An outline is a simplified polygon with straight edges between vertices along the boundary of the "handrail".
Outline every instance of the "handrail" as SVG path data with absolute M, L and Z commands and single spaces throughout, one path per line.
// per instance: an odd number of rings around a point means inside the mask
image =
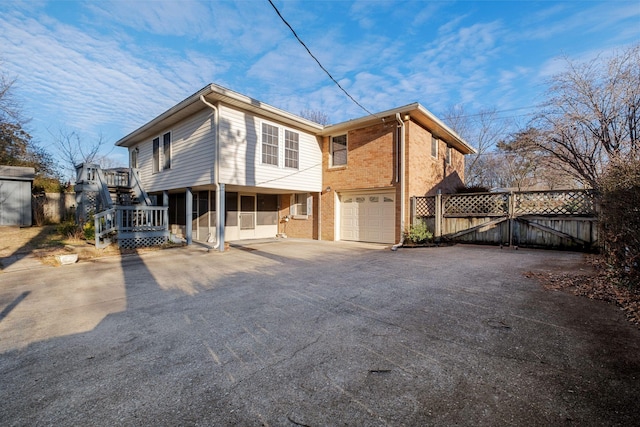
M 94 215 L 95 237 L 95 242 L 96 248 L 101 249 L 106 247 L 112 242 L 111 235 L 117 233 L 117 238 L 120 239 L 132 235 L 136 235 L 139 237 L 144 237 L 144 235 L 156 235 L 159 233 L 168 235 L 168 207 L 162 206 L 116 206 L 107 210 L 98 213 Z
M 113 204 L 107 183 L 102 170 L 99 166 L 96 169 L 96 176 L 99 183 L 100 191 L 100 195 L 102 199 L 103 206 L 107 209 L 113 208 Z
M 168 230 L 168 207 L 162 206 L 117 206 L 116 209 L 118 232 L 124 233 L 133 232 L 156 231 L 161 231 Z
M 130 171 L 128 170 L 108 169 L 103 171 L 106 181 L 107 185 L 113 187 L 123 187 L 127 188 L 130 187 Z
M 111 244 L 111 239 L 109 236 L 113 233 L 117 232 L 117 224 L 115 220 L 116 212 L 116 208 L 111 208 L 95 214 L 94 219 L 95 241 L 95 245 L 97 249 L 105 248 Z
M 151 200 L 143 188 L 139 180 L 138 175 L 138 170 L 134 168 L 130 168 L 130 186 L 135 192 L 139 194 L 139 199 L 144 201 L 145 205 L 150 206 L 152 205 Z

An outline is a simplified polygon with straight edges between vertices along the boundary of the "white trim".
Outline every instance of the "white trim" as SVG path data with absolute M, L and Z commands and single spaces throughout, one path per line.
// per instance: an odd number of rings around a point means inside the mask
M 348 165 L 348 150 L 349 144 L 348 131 L 347 133 L 343 133 L 335 135 L 330 135 L 329 146 L 330 168 L 337 168 L 344 167 Z M 345 160 L 343 164 L 337 164 L 339 165 L 334 164 L 334 151 L 333 146 L 334 142 L 334 138 L 340 137 L 345 136 Z
M 290 201 L 289 211 L 290 215 L 293 219 L 308 219 L 311 214 L 310 211 L 313 209 L 312 204 L 312 195 L 308 192 L 302 192 L 296 193 L 291 194 Z M 306 214 L 302 214 L 298 213 L 297 206 L 302 204 L 300 203 L 296 203 L 297 195 L 304 195 L 305 199 L 305 206 Z
M 282 131 L 281 126 L 278 124 L 264 120 L 259 120 L 260 125 L 259 128 L 259 134 L 258 139 L 259 147 L 259 156 L 258 163 L 263 166 L 269 166 L 279 168 L 281 168 L 282 160 L 282 154 L 281 156 L 282 146 L 281 142 L 282 138 L 281 135 Z M 263 125 L 273 126 L 277 131 L 277 143 L 276 164 L 270 163 L 265 163 L 263 157 L 264 153 L 263 150 L 264 146 L 263 135 Z
M 434 136 L 432 134 L 431 138 L 430 151 L 430 156 L 435 159 L 437 160 L 438 159 L 439 151 L 439 146 L 440 140 Z M 435 144 L 435 156 L 434 153 L 434 142 Z

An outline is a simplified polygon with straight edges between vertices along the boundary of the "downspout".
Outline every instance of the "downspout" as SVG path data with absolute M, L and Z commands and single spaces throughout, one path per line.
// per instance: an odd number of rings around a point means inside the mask
M 391 247 L 391 251 L 397 251 L 397 249 L 403 245 L 404 241 L 405 207 L 405 125 L 399 113 L 396 113 L 396 118 L 400 132 L 399 139 L 400 137 L 400 174 L 401 196 L 401 214 L 400 224 L 401 234 L 399 242 Z
M 220 153 L 219 132 L 219 112 L 217 107 L 206 100 L 204 96 L 200 94 L 200 100 L 214 111 L 214 126 L 215 148 L 213 179 L 216 190 L 216 198 L 215 202 L 216 208 L 216 241 L 214 245 L 214 249 L 224 251 L 224 243 L 221 247 L 222 233 L 219 220 L 222 214 L 220 211 L 221 206 L 220 199 L 219 164 Z

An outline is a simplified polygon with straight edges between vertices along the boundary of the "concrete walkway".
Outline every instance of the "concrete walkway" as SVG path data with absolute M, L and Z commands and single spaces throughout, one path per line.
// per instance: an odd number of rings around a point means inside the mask
M 181 248 L 65 266 L 3 272 L 0 276 L 0 417 L 3 425 L 236 425 L 248 426 L 399 425 L 634 425 L 640 417 L 640 330 L 629 324 L 616 306 L 545 289 L 522 273 L 529 271 L 582 271 L 583 254 L 470 246 L 390 250 L 378 245 L 304 241 L 264 241 L 233 247 L 227 253 L 209 252 L 196 248 Z

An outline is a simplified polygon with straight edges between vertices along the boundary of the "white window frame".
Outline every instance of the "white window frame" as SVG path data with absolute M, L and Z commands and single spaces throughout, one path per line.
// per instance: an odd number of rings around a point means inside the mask
M 162 156 L 162 160 L 161 162 L 162 166 L 162 170 L 171 169 L 173 158 L 172 154 L 173 144 L 172 132 L 169 131 L 162 134 L 162 151 L 161 149 Z M 168 137 L 168 151 L 167 149 L 167 136 Z M 167 151 L 169 152 L 167 156 Z
M 162 163 L 161 162 L 160 136 L 159 136 L 152 139 L 152 173 L 158 173 L 161 171 L 160 167 Z M 156 143 L 157 145 L 157 152 L 156 150 Z M 158 154 L 156 158 L 156 153 Z
M 330 147 L 331 167 L 342 167 L 347 165 L 348 161 L 348 134 L 342 134 L 340 135 L 332 136 L 330 142 Z M 334 147 L 334 143 L 335 139 L 344 137 L 344 159 L 344 163 L 336 164 L 334 155 L 335 153 Z
M 280 163 L 280 127 L 274 124 L 263 122 L 262 121 L 260 129 L 261 129 L 260 136 L 260 159 L 262 165 L 268 165 L 272 166 L 279 167 Z M 269 142 L 265 142 L 265 126 L 274 127 L 276 131 L 275 135 L 276 139 L 275 144 Z M 271 147 L 275 147 L 275 163 L 265 161 L 265 155 L 270 156 L 268 157 L 273 158 L 273 154 L 266 154 L 265 146 Z M 269 134 L 270 137 L 274 135 Z
M 285 129 L 284 132 L 284 167 L 294 169 L 299 169 L 300 157 L 300 133 Z M 287 137 L 291 135 L 295 135 L 296 139 Z M 291 154 L 295 154 L 295 159 L 289 155 Z M 295 144 L 295 149 L 289 146 Z M 295 166 L 290 164 L 295 161 Z
M 294 219 L 308 219 L 312 208 L 312 201 L 311 197 L 309 193 L 296 193 L 291 195 L 290 210 L 290 216 Z
M 139 147 L 136 147 L 130 151 L 130 166 L 133 170 L 138 168 L 139 158 Z
M 448 145 L 447 145 L 445 154 L 446 164 L 447 165 L 451 165 L 452 159 L 452 147 Z
M 430 153 L 432 158 L 437 159 L 438 157 L 438 151 L 439 141 L 437 137 L 432 136 L 431 143 Z
M 173 143 L 172 142 L 172 134 L 170 130 L 161 134 L 157 136 L 152 139 L 152 173 L 158 173 L 164 170 L 171 169 Z M 168 134 L 169 145 L 168 143 L 169 151 L 168 157 L 165 153 L 166 148 L 165 143 L 165 138 Z M 158 150 L 157 159 L 155 156 L 155 148 L 156 140 L 158 145 Z M 168 158 L 169 163 L 167 166 L 166 162 Z

